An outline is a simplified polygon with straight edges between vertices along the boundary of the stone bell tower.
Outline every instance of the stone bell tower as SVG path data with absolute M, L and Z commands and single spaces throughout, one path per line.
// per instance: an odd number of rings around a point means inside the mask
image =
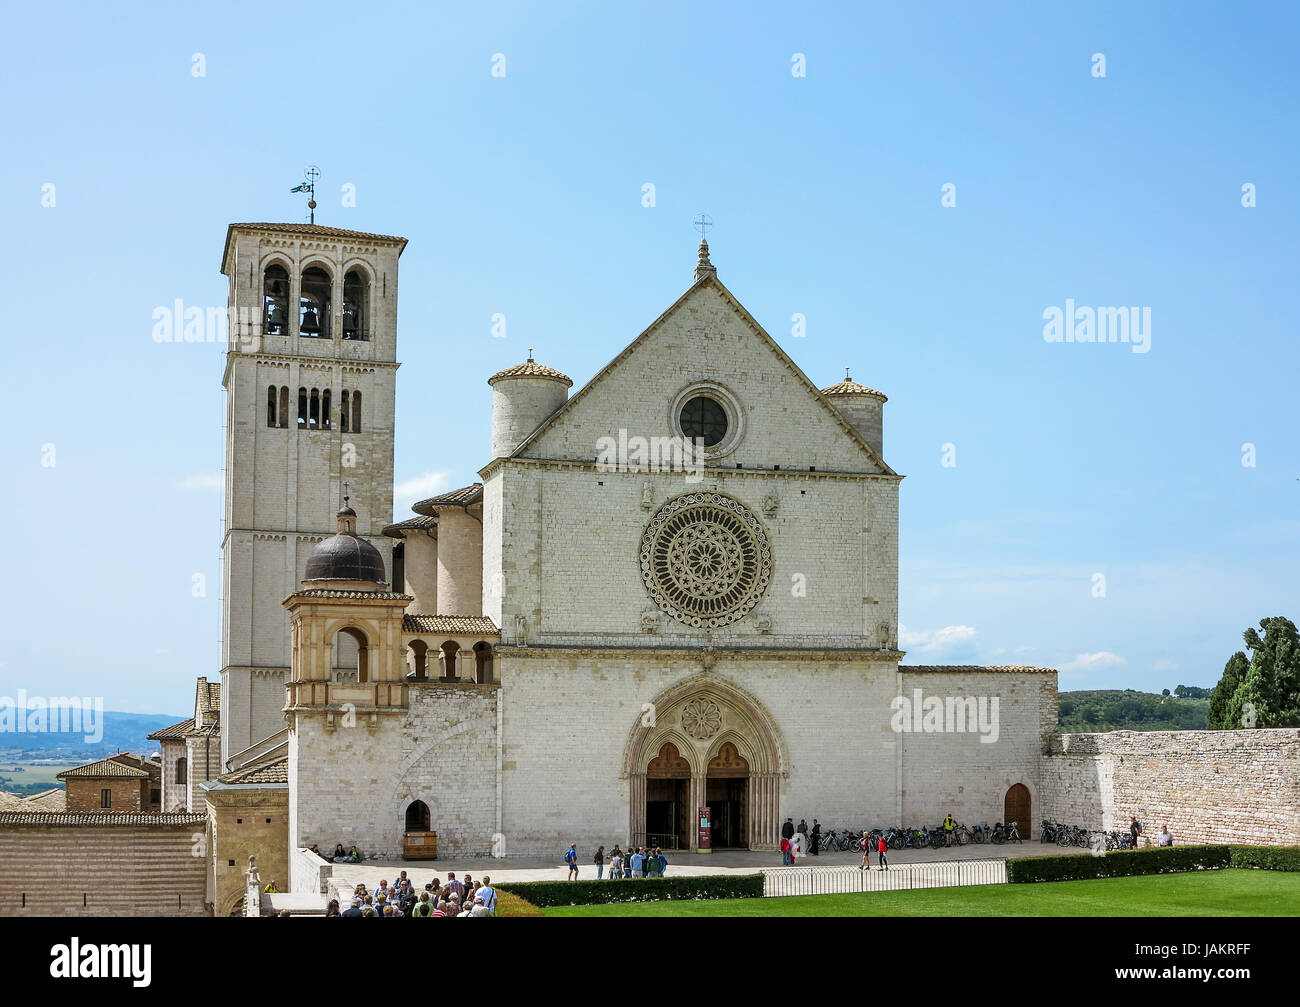
M 297 589 L 313 546 L 332 534 L 333 516 L 345 494 L 356 501 L 356 533 L 389 558 L 391 545 L 381 532 L 392 520 L 392 499 L 398 261 L 406 239 L 308 224 L 247 223 L 229 225 L 220 269 L 228 280 L 229 341 L 223 383 L 226 393 L 225 499 L 223 542 L 221 735 L 223 760 L 284 728 L 283 706 L 290 667 L 290 623 L 282 601 Z M 337 668 L 357 669 L 356 647 L 347 641 L 331 653 Z

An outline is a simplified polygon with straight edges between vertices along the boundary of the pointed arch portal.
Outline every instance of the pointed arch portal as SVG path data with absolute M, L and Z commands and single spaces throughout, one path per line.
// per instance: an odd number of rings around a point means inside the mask
M 787 749 L 774 721 L 762 703 L 740 687 L 711 673 L 694 676 L 661 693 L 633 727 L 625 747 L 623 771 L 629 780 L 629 831 L 633 844 L 688 849 L 696 848 L 695 811 L 707 805 L 713 813 L 713 848 L 775 849 L 780 838 L 780 779 L 788 773 Z

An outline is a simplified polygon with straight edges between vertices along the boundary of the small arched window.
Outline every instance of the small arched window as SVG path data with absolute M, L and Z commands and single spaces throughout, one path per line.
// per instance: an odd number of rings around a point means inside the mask
M 278 396 L 276 387 L 273 385 L 268 387 L 267 402 L 267 427 L 276 427 L 278 423 Z
M 323 429 L 331 429 L 331 414 L 330 410 L 331 402 L 331 390 L 327 388 L 322 391 L 321 406 L 321 424 Z
M 183 756 L 177 759 L 176 768 L 176 778 L 179 785 L 184 786 L 187 784 L 188 776 L 188 767 L 187 758 Z
M 493 663 L 493 656 L 491 647 L 486 641 L 480 641 L 474 645 L 473 650 L 475 661 L 475 681 L 480 684 L 492 684 L 494 680 Z
M 288 333 L 289 274 L 282 265 L 274 264 L 266 269 L 264 276 L 264 314 L 263 323 L 264 333 L 270 335 L 283 335 Z
M 319 408 L 319 394 L 318 389 L 312 388 L 310 395 L 309 418 L 309 428 L 316 429 L 319 427 L 319 419 L 320 415 Z
M 287 386 L 282 386 L 279 393 L 280 397 L 279 402 L 279 427 L 283 428 L 287 428 L 289 424 L 289 390 Z
M 362 396 L 360 391 L 354 391 L 352 397 L 352 423 L 351 432 L 356 433 L 361 432 L 361 408 Z
M 298 394 L 298 409 L 297 424 L 299 429 L 305 429 L 308 424 L 308 402 L 307 391 L 305 387 L 300 387 Z
M 301 336 L 330 338 L 332 334 L 331 321 L 331 293 L 332 281 L 328 273 L 322 268 L 313 266 L 306 269 L 302 272 L 299 312 L 299 331 Z
M 340 423 L 340 430 L 345 433 L 350 432 L 349 417 L 349 391 L 343 390 L 341 394 Z
M 358 270 L 351 270 L 344 276 L 343 295 L 343 338 L 351 340 L 365 340 L 369 338 L 368 323 L 368 292 L 366 280 Z

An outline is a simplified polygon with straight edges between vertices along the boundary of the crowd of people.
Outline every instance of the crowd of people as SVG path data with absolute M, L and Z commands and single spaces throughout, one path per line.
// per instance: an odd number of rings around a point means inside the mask
M 371 891 L 363 884 L 356 885 L 350 907 L 341 911 L 338 899 L 329 900 L 326 917 L 489 917 L 495 915 L 497 893 L 487 876 L 475 882 L 467 872 L 461 880 L 450 871 L 445 882 L 435 880 L 425 885 L 423 891 L 417 891 L 404 869 L 391 885 L 385 878 Z
M 599 847 L 594 856 L 597 881 L 606 878 L 610 880 L 661 877 L 665 875 L 668 861 L 661 848 L 630 847 L 625 853 L 617 843 L 607 855 L 604 845 Z M 576 880 L 579 875 L 576 844 L 572 844 L 564 856 L 568 868 L 568 880 Z

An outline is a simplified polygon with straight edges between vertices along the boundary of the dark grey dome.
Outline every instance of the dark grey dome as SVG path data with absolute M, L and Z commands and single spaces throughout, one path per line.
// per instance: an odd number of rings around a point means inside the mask
M 347 506 L 339 512 L 339 533 L 319 543 L 308 557 L 303 581 L 364 581 L 379 584 L 387 583 L 383 557 L 374 545 L 352 533 L 357 515 Z

